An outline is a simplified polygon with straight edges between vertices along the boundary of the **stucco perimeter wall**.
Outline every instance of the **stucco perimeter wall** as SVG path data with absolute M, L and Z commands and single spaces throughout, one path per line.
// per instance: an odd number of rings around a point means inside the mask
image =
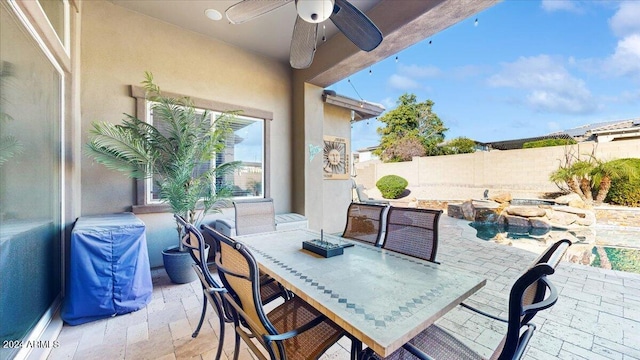
M 603 160 L 634 157 L 640 157 L 640 140 L 627 140 L 600 144 L 590 142 L 577 145 L 503 151 L 480 152 L 469 154 L 414 158 L 411 162 L 393 163 L 384 163 L 377 161 L 369 161 L 356 164 L 356 181 L 364 186 L 370 196 L 380 196 L 374 184 L 380 177 L 392 174 L 401 176 L 409 182 L 410 198 L 442 200 L 461 200 L 473 198 L 481 198 L 485 189 L 489 189 L 490 193 L 498 191 L 510 191 L 516 197 L 538 197 L 545 193 L 558 191 L 558 187 L 547 178 L 558 167 L 567 154 L 579 155 L 583 159 L 587 159 L 594 149 L 596 158 Z

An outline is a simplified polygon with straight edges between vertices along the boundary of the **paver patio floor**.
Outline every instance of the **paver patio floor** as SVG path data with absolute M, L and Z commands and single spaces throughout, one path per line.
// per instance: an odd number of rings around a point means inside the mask
M 640 274 L 627 273 L 562 262 L 551 279 L 561 294 L 556 306 L 539 314 L 533 321 L 538 326 L 524 358 L 541 360 L 553 358 L 566 359 L 640 359 Z M 199 319 L 202 297 L 199 282 L 175 286 L 170 283 L 163 269 L 152 271 L 154 283 L 153 299 L 147 307 L 137 312 L 76 326 L 64 326 L 58 338 L 61 346 L 51 352 L 50 359 L 214 359 L 217 345 L 217 318 L 211 308 L 207 313 L 207 320 L 199 336 L 193 340 L 191 334 Z M 496 315 L 506 316 L 508 293 L 513 282 L 537 255 L 528 251 L 476 239 L 474 230 L 464 221 L 442 216 L 440 223 L 440 242 L 438 252 L 438 261 L 484 276 L 488 284 L 466 302 Z M 503 324 L 488 320 L 467 310 L 458 307 L 439 320 L 438 324 L 455 333 L 470 346 L 484 356 L 490 356 L 507 329 Z M 329 350 L 321 359 L 349 359 L 350 340 L 344 339 Z M 233 359 L 233 336 L 226 336 L 223 358 Z M 243 344 L 240 359 L 253 359 Z M 228 325 L 226 334 L 232 334 L 233 328 Z

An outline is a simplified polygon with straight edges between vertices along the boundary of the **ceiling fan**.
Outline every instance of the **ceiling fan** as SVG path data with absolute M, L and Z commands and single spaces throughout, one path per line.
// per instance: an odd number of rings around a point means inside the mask
M 311 64 L 316 50 L 318 24 L 329 18 L 341 32 L 352 42 L 361 49 L 368 52 L 376 48 L 383 41 L 383 35 L 374 23 L 361 11 L 346 0 L 295 0 L 297 15 L 293 32 L 290 50 L 290 63 L 293 68 L 300 69 L 308 68 Z M 243 0 L 229 7 L 225 13 L 229 21 L 234 24 L 240 24 L 272 11 L 293 1 L 289 0 L 270 1 L 260 0 Z

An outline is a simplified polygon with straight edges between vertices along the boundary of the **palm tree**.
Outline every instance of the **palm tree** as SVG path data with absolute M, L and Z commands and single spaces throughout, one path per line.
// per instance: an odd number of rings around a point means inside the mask
M 577 194 L 585 201 L 586 198 L 581 189 L 577 180 L 576 181 L 574 170 L 570 167 L 566 167 L 562 166 L 551 173 L 549 179 L 557 184 L 564 183 L 568 186 L 569 190 Z
M 579 186 L 581 191 L 584 196 L 583 200 L 589 203 L 593 202 L 591 174 L 594 167 L 592 161 L 579 160 L 571 165 L 571 171 L 579 180 Z
M 621 161 L 610 161 L 604 162 L 594 158 L 595 164 L 591 172 L 594 185 L 599 188 L 595 200 L 596 204 L 600 204 L 604 201 L 613 181 L 623 178 L 638 177 L 638 169 L 635 168 L 627 162 Z
M 210 166 L 213 156 L 224 149 L 226 136 L 229 131 L 229 122 L 236 113 L 229 113 L 218 116 L 214 122 L 209 121 L 209 112 L 198 113 L 189 98 L 173 98 L 162 96 L 160 89 L 153 81 L 152 73 L 146 72 L 143 83 L 151 104 L 155 126 L 126 114 L 120 126 L 107 122 L 94 122 L 90 131 L 91 136 L 87 146 L 90 156 L 108 168 L 122 172 L 131 178 L 142 179 L 154 178 L 160 200 L 169 204 L 173 213 L 181 216 L 192 224 L 201 221 L 206 212 L 217 211 L 227 206 L 232 194 L 229 186 L 216 187 L 215 179 L 234 171 L 241 162 L 230 162 L 214 167 Z M 178 240 L 182 231 L 181 227 L 177 224 Z M 180 251 L 184 250 L 182 243 L 178 241 Z

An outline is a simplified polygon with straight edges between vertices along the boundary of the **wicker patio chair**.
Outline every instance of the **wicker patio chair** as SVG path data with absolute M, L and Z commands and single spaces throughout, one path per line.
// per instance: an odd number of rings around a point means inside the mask
M 269 198 L 257 199 L 238 201 L 234 201 L 235 215 L 236 235 L 247 235 L 264 232 L 276 231 L 275 214 L 273 199 Z M 262 282 L 269 281 L 276 281 L 260 271 Z M 288 290 L 282 289 L 286 298 L 293 296 Z
M 262 350 L 266 350 L 270 359 L 316 359 L 345 334 L 344 330 L 300 298 L 295 297 L 276 307 L 267 314 L 259 300 L 259 276 L 258 265 L 249 250 L 242 244 L 220 233 L 213 233 L 215 241 L 219 243 L 220 252 L 216 254 L 216 263 L 221 279 L 229 292 L 223 295 L 234 311 L 235 336 L 234 359 L 238 360 L 239 346 L 241 337 L 258 359 L 266 359 Z
M 552 245 L 530 268 L 516 280 L 510 291 L 508 313 L 508 319 L 501 318 L 467 306 L 467 308 L 491 319 L 507 323 L 507 333 L 495 350 L 490 359 L 507 360 L 516 360 L 521 358 L 536 328 L 530 321 L 539 311 L 547 309 L 554 305 L 558 298 L 558 293 L 555 287 L 547 277 L 555 272 L 555 267 L 571 243 L 567 240 L 562 240 Z M 434 324 L 423 331 L 398 350 L 383 360 L 432 359 L 484 359 L 450 333 Z M 361 355 L 361 360 L 383 359 L 369 349 L 365 349 Z
M 207 303 L 209 302 L 216 312 L 219 321 L 220 329 L 220 333 L 217 353 L 215 360 L 220 359 L 224 337 L 225 322 L 233 322 L 230 309 L 226 308 L 221 294 L 227 291 L 213 276 L 206 262 L 201 260 L 207 257 L 206 245 L 202 233 L 196 228 L 178 215 L 174 215 L 179 224 L 184 227 L 185 233 L 182 239 L 182 243 L 187 247 L 194 262 L 193 267 L 200 280 L 203 290 L 208 296 L 204 295 L 202 311 L 199 322 L 196 328 L 192 334 L 193 338 L 197 337 L 204 322 L 207 309 Z M 263 283 L 260 289 L 261 300 L 265 303 L 268 303 L 280 297 L 284 297 L 282 289 L 277 282 L 273 281 Z
M 388 206 L 372 204 L 351 203 L 348 208 L 346 226 L 344 231 L 342 237 L 365 242 L 376 246 L 380 246 L 380 242 L 383 226 L 384 213 Z
M 235 215 L 236 235 L 245 235 L 263 232 L 276 231 L 274 203 L 272 199 L 257 199 L 259 200 L 241 201 L 234 201 Z
M 385 236 L 382 246 L 385 249 L 433 262 L 435 262 L 438 243 L 438 225 L 442 210 L 396 207 L 390 207 L 387 215 Z

